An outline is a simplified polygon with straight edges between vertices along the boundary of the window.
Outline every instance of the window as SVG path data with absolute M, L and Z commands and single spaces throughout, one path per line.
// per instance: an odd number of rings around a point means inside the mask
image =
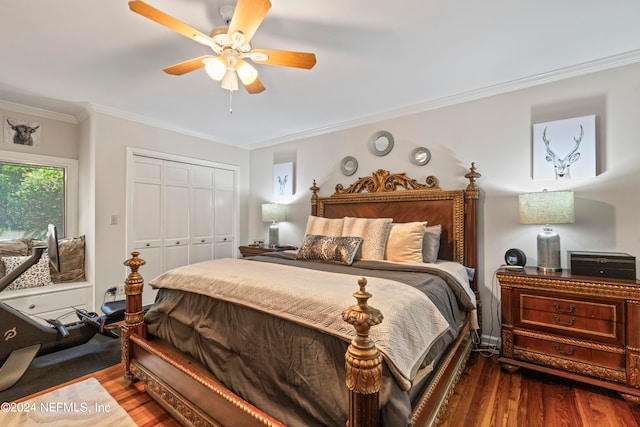
M 76 204 L 77 196 L 71 197 L 71 193 L 77 193 L 74 185 L 77 181 L 77 160 L 63 159 L 19 153 L 0 152 L 0 240 L 27 237 L 42 239 L 46 236 L 47 227 L 49 223 L 56 225 L 59 236 L 71 235 L 69 226 L 74 227 Z

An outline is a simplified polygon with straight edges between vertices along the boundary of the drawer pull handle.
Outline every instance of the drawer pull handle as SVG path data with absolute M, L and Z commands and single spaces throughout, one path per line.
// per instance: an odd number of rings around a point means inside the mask
M 562 322 L 557 314 L 553 314 L 553 316 L 557 323 L 563 326 L 572 326 L 576 320 L 576 317 L 572 316 L 570 318 L 569 322 Z
M 576 309 L 576 305 L 574 304 L 570 304 L 569 309 L 561 309 L 558 302 L 554 301 L 553 300 L 553 305 L 556 310 L 561 313 L 571 313 Z
M 151 246 L 150 243 L 146 243 L 146 246 L 149 247 Z
M 205 243 L 205 239 L 203 239 L 202 238 L 201 243 Z
M 564 355 L 573 355 L 576 349 L 576 347 L 572 345 L 569 348 L 569 350 L 564 350 L 560 349 L 560 345 L 558 343 L 554 342 L 553 345 L 557 352 Z
M 32 310 L 33 309 L 37 306 L 33 304 L 29 305 L 28 308 Z

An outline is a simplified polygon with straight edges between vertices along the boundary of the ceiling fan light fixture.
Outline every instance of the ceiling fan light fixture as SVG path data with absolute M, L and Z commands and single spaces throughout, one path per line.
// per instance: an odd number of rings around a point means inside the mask
M 228 63 L 225 57 L 220 56 L 213 58 L 209 58 L 205 60 L 205 70 L 210 77 L 215 80 L 219 81 L 223 79 L 228 68 Z
M 231 69 L 228 69 L 221 81 L 221 87 L 232 92 L 238 90 L 238 76 L 235 70 Z
M 244 85 L 248 85 L 252 83 L 256 80 L 258 73 L 256 69 L 244 60 L 238 59 L 236 63 L 237 74 Z

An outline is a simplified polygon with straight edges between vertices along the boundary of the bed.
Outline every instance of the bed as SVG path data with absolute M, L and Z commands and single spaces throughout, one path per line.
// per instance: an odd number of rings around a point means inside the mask
M 149 282 L 159 290 L 157 300 L 145 315 L 142 305 L 143 280 L 138 270 L 145 264 L 135 252 L 125 263 L 132 271 L 125 281 L 126 311 L 122 335 L 122 365 L 126 379 L 143 381 L 147 392 L 184 425 L 249 426 L 338 425 L 361 426 L 433 425 L 439 421 L 472 349 L 481 309 L 477 283 L 477 203 L 479 192 L 474 181 L 480 176 L 473 163 L 465 176 L 470 182 L 464 190 L 441 190 L 435 177 L 428 177 L 424 185 L 404 175 L 378 170 L 346 187 L 338 184 L 332 196 L 321 198 L 315 180 L 311 189 L 311 213 L 300 251 L 272 253 L 247 259 L 214 260 L 174 269 Z M 439 229 L 435 254 L 427 254 L 420 238 L 421 256 L 434 256 L 436 263 L 405 262 L 407 256 L 415 256 L 406 240 L 418 223 L 423 233 L 431 226 Z M 385 240 L 382 259 L 371 254 L 381 254 L 371 230 L 385 225 L 390 230 Z

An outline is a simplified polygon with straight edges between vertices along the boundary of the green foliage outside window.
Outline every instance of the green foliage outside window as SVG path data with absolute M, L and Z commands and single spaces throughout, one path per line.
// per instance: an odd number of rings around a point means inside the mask
M 50 223 L 56 225 L 59 235 L 64 236 L 65 195 L 64 182 L 64 168 L 46 167 L 4 163 L 0 163 L 0 238 L 32 237 L 42 239 L 46 236 L 47 227 Z

